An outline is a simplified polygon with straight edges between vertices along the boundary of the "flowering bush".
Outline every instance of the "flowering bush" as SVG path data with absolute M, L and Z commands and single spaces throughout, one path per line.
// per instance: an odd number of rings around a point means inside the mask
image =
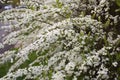
M 3 38 L 3 43 L 1 43 L 2 47 L 7 44 L 8 45 L 16 45 L 11 50 L 7 51 L 0 55 L 0 80 L 57 80 L 119 80 L 120 78 L 120 31 L 119 33 L 120 28 L 119 24 L 120 18 L 119 12 L 114 11 L 119 9 L 114 0 L 108 1 L 110 0 L 55 0 L 21 0 L 20 5 L 26 5 L 26 8 L 22 9 L 14 9 L 3 11 L 0 15 L 0 22 L 9 22 L 9 26 L 2 26 L 3 29 L 9 28 L 9 34 Z M 112 13 L 111 10 L 114 4 L 116 8 Z M 113 16 L 113 12 L 115 13 Z

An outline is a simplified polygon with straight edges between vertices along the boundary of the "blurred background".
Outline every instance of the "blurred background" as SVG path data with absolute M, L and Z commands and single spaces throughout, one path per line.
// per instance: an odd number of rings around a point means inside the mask
M 6 10 L 17 7 L 20 3 L 20 0 L 0 0 L 0 12 L 3 12 L 1 11 Z
M 0 0 L 0 13 L 5 10 L 10 10 L 8 9 L 17 8 L 15 7 L 19 6 L 20 2 L 20 0 Z M 0 23 L 0 43 L 2 43 L 2 38 L 5 36 L 2 36 L 7 34 L 3 29 L 2 31 L 1 26 L 3 26 L 8 25 L 8 24 L 1 22 Z M 6 51 L 7 50 L 11 49 L 11 48 L 15 46 L 13 45 L 5 45 L 4 48 L 0 49 L 0 54 Z

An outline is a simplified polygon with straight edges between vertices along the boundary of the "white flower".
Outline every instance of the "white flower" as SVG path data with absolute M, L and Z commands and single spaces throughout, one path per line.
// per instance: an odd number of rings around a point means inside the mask
M 74 76 L 73 80 L 77 80 L 77 78 L 78 77 Z
M 96 72 L 100 75 L 107 75 L 108 71 L 108 69 L 102 64 L 98 72 Z
M 101 0 L 100 3 L 101 6 L 103 4 L 107 1 L 105 0 Z
M 13 58 L 11 58 L 11 63 L 13 63 Z
M 0 44 L 0 49 L 3 48 L 4 48 L 4 46 L 1 42 Z
M 75 62 L 70 62 L 66 65 L 65 69 L 67 73 L 71 75 L 74 71 L 75 65 L 76 67 Z
M 52 79 L 53 80 L 64 80 L 65 76 L 62 71 L 58 71 L 58 72 L 53 74 Z
M 115 67 L 117 67 L 118 63 L 117 62 L 113 62 L 112 65 Z

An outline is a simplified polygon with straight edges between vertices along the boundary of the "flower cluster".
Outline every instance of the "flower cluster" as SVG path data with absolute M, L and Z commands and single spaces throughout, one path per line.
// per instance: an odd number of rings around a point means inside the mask
M 108 8 L 111 2 L 108 0 L 65 0 L 67 1 L 61 0 L 21 0 L 20 6 L 24 5 L 28 6 L 23 9 L 14 9 L 3 11 L 0 15 L 0 21 L 5 22 L 9 22 L 8 26 L 4 26 L 1 28 L 5 29 L 9 27 L 9 34 L 3 38 L 3 43 L 0 43 L 0 48 L 2 48 L 6 45 L 15 45 L 13 49 L 6 51 L 2 54 L 0 54 L 0 80 L 30 80 L 28 79 L 37 80 L 111 80 L 109 79 L 116 80 L 120 80 L 120 65 L 119 67 L 120 61 L 120 34 L 115 27 L 116 33 L 112 29 L 106 30 L 106 25 L 102 21 L 94 18 L 101 14 L 103 10 L 106 10 L 105 16 L 109 13 Z M 87 11 L 91 11 L 90 12 L 88 16 Z M 96 15 L 93 17 L 93 13 Z

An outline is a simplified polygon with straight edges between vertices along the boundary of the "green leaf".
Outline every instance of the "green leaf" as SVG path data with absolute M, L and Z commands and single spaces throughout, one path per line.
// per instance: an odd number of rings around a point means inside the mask
M 116 4 L 120 7 L 120 0 L 115 0 Z
M 63 4 L 63 3 L 58 0 L 56 0 L 56 5 L 53 5 L 59 8 L 62 8 Z
M 104 25 L 106 29 L 110 24 L 110 19 L 108 19 L 105 23 Z

